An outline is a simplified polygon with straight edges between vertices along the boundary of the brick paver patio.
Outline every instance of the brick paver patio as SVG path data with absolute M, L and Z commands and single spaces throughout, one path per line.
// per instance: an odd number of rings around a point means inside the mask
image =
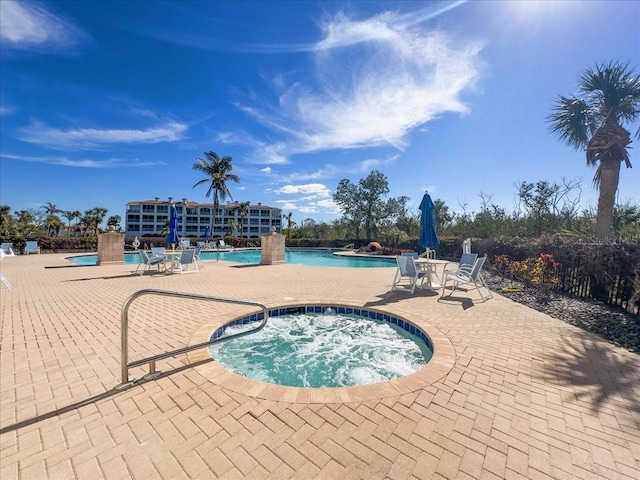
M 431 292 L 389 292 L 394 270 L 305 267 L 292 265 L 253 266 L 207 261 L 200 273 L 181 275 L 148 274 L 132 276 L 130 265 L 73 267 L 61 254 L 45 254 L 4 258 L 1 269 L 13 286 L 12 292 L 0 285 L 1 316 L 0 363 L 0 479 L 209 479 L 213 478 L 428 479 L 640 479 L 640 357 L 570 325 L 498 296 L 485 303 L 475 303 L 462 293 L 444 304 Z M 310 303 L 337 303 L 379 309 L 413 321 L 435 339 L 435 357 L 424 370 L 399 381 L 350 389 L 308 390 L 269 386 L 231 374 L 198 352 L 157 362 L 163 375 L 120 392 L 113 387 L 120 383 L 120 311 L 127 297 L 145 287 L 257 301 L 270 307 Z M 145 295 L 131 306 L 129 355 L 132 360 L 205 340 L 214 327 L 246 313 L 248 307 Z M 147 369 L 132 368 L 130 377 L 141 380 Z

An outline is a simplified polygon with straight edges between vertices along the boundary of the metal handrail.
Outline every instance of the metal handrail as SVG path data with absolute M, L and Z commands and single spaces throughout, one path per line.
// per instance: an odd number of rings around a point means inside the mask
M 151 289 L 145 289 L 134 293 L 124 302 L 121 312 L 121 383 L 115 387 L 119 390 L 129 388 L 135 384 L 135 380 L 129 380 L 129 368 L 149 363 L 149 374 L 144 378 L 154 378 L 159 375 L 155 368 L 156 361 L 209 346 L 213 344 L 257 332 L 264 327 L 268 319 L 268 311 L 266 306 L 257 302 L 188 293 Z M 256 306 L 263 310 L 263 318 L 259 326 L 255 328 L 224 337 L 219 337 L 212 340 L 166 352 L 149 357 L 130 362 L 128 358 L 128 327 L 129 321 L 128 317 L 129 309 L 134 300 L 144 295 L 151 295 L 164 296 L 211 301 L 234 304 Z
M 344 250 L 350 249 L 354 249 L 355 248 L 354 243 L 349 243 L 351 244 L 348 244 L 341 248 Z

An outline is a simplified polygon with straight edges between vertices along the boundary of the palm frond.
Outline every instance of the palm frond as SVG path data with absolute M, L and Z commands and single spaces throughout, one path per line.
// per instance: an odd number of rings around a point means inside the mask
M 578 149 L 585 148 L 589 140 L 589 136 L 597 129 L 597 122 L 593 111 L 588 103 L 581 99 L 574 97 L 569 97 L 559 96 L 552 113 L 547 120 L 550 124 L 549 131 L 573 148 Z
M 633 121 L 640 115 L 640 76 L 633 73 L 627 63 L 611 62 L 610 63 L 597 65 L 585 71 L 580 79 L 579 91 L 587 96 L 591 105 L 599 110 L 599 114 L 603 117 L 612 113 L 616 120 Z

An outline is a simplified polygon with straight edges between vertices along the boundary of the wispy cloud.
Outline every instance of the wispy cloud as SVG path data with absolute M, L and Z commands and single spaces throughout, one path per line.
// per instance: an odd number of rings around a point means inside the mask
M 18 135 L 21 140 L 55 149 L 99 149 L 108 144 L 150 144 L 164 142 L 174 142 L 182 139 L 188 128 L 186 124 L 170 121 L 162 125 L 142 130 L 138 129 L 99 129 L 91 128 L 63 129 L 50 127 L 43 123 L 36 121 L 30 125 L 19 129 Z
M 73 53 L 79 48 L 93 43 L 92 37 L 82 28 L 63 16 L 57 14 L 40 3 L 35 1 L 23 1 L 3 0 L 0 9 L 0 39 L 4 45 L 14 49 L 61 53 Z
M 302 194 L 310 198 L 309 196 L 316 198 L 326 198 L 331 196 L 330 189 L 324 185 L 319 183 L 313 183 L 311 184 L 294 185 L 290 184 L 286 185 L 276 190 L 273 190 L 274 193 L 283 194 Z
M 248 115 L 281 136 L 283 140 L 273 146 L 280 162 L 295 154 L 336 149 L 347 149 L 389 146 L 402 150 L 407 146 L 410 132 L 447 112 L 466 114 L 468 107 L 461 96 L 473 89 L 480 75 L 478 65 L 482 43 L 453 37 L 443 32 L 407 27 L 406 18 L 389 12 L 368 19 L 356 20 L 340 15 L 323 25 L 324 34 L 312 54 L 315 67 L 312 77 L 286 83 L 282 75 L 275 75 L 272 87 L 279 91 L 279 103 L 273 106 L 237 105 Z
M 325 179 L 335 176 L 338 170 L 334 165 L 328 164 L 312 172 L 295 172 L 284 177 L 283 180 L 285 182 L 294 182 Z
M 61 156 L 26 156 L 7 154 L 1 154 L 0 158 L 25 162 L 37 163 L 41 163 L 71 167 L 86 168 L 121 168 L 142 167 L 161 164 L 161 162 L 155 162 L 137 159 L 122 159 L 118 158 L 100 159 L 79 158 L 77 159 Z

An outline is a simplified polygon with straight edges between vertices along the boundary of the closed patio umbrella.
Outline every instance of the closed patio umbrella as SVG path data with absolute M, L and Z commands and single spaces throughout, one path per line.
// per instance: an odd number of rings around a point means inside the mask
M 177 210 L 175 205 L 171 205 L 170 215 L 169 220 L 169 232 L 166 238 L 167 244 L 171 244 L 173 249 L 175 249 L 175 244 L 178 243 L 178 233 L 177 231 L 178 227 L 178 223 Z
M 208 225 L 205 229 L 204 234 L 204 239 L 206 243 L 208 243 L 210 239 L 210 228 Z
M 421 224 L 420 235 L 418 245 L 428 250 L 436 247 L 439 243 L 438 237 L 435 231 L 434 210 L 434 205 L 429 194 L 425 193 L 419 207 L 421 211 Z

